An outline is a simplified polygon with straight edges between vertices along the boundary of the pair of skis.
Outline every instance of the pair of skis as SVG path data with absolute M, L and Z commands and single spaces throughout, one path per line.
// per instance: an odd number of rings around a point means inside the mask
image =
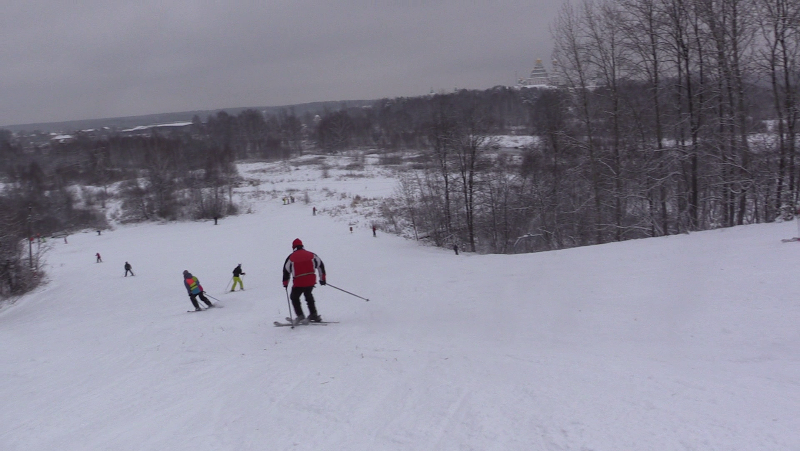
M 338 323 L 338 321 L 329 321 L 313 322 L 308 320 L 307 318 L 302 320 L 293 320 L 292 318 L 286 317 L 284 322 L 274 321 L 274 325 L 277 327 L 290 327 L 301 326 L 316 325 L 325 326 L 332 323 Z M 221 305 L 216 304 L 212 307 L 202 308 L 199 310 L 187 310 L 188 313 L 193 313 L 200 312 L 214 308 L 221 308 Z
M 310 321 L 306 318 L 307 319 L 299 320 L 293 319 L 289 317 L 285 317 L 286 322 L 273 321 L 276 327 L 284 327 L 288 326 L 292 327 L 296 326 L 315 325 L 326 325 L 332 323 L 338 323 L 338 321 L 328 321 L 314 322 Z
M 215 304 L 211 307 L 202 308 L 199 310 L 187 310 L 188 313 L 194 313 L 203 311 L 215 308 L 221 308 L 224 306 L 217 304 Z

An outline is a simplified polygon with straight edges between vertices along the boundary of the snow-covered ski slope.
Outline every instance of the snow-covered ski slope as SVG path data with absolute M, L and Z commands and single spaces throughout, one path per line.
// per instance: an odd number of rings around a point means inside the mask
M 213 221 L 121 226 L 100 236 L 88 232 L 53 241 L 48 258 L 50 283 L 0 312 L 0 448 L 5 451 L 144 450 L 799 450 L 800 438 L 800 244 L 779 241 L 797 234 L 795 222 L 752 226 L 527 255 L 458 255 L 379 232 L 376 239 L 363 223 L 325 214 L 353 196 L 391 191 L 392 181 L 383 176 L 317 179 L 310 167 L 260 173 L 267 181 L 259 189 L 273 194 L 248 197 L 253 213 Z M 326 286 L 315 289 L 322 317 L 341 323 L 321 327 L 273 327 L 288 314 L 280 268 L 298 236 L 325 261 L 330 283 L 370 299 L 369 303 Z M 180 275 L 188 268 L 225 307 L 192 315 Z M 308 190 L 312 202 L 283 205 L 280 196 L 289 185 Z M 221 294 L 237 263 L 243 264 L 245 292 Z M 125 260 L 132 264 L 136 277 L 123 277 Z M 100 252 L 105 263 L 95 263 L 94 253 Z

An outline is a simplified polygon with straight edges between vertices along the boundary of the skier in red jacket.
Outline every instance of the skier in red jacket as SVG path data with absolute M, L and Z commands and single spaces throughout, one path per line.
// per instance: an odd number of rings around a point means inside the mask
M 323 320 L 316 310 L 315 301 L 312 292 L 317 280 L 318 271 L 320 285 L 326 285 L 326 274 L 323 262 L 317 255 L 304 249 L 301 239 L 295 239 L 292 244 L 293 252 L 286 258 L 283 268 L 283 286 L 287 289 L 290 277 L 294 280 L 290 296 L 298 321 L 306 318 L 303 312 L 300 296 L 304 294 L 309 312 L 308 321 L 319 322 Z

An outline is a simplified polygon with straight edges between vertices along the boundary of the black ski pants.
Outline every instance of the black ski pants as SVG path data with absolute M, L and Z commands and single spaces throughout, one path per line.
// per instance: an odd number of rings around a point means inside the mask
M 317 316 L 317 311 L 315 305 L 315 301 L 312 292 L 314 286 L 309 287 L 292 287 L 290 298 L 297 317 L 304 317 L 301 301 L 300 299 L 301 295 L 304 295 L 309 311 L 309 316 Z
M 201 292 L 197 294 L 189 294 L 190 298 L 191 301 L 195 308 L 196 309 L 200 308 L 198 303 L 196 297 L 200 296 L 199 297 L 206 305 L 210 307 L 212 305 L 210 301 L 206 298 L 203 292 Z

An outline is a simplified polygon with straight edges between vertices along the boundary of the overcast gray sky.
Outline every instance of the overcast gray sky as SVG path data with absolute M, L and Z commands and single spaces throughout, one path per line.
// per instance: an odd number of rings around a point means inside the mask
M 383 0 L 190 1 L 186 0 L 82 0 L 74 3 L 60 0 L 3 0 L 0 5 L 0 125 L 85 119 L 232 107 L 269 106 L 331 100 L 365 99 L 426 94 L 430 89 L 481 88 L 510 84 L 530 71 L 536 58 L 548 61 L 552 50 L 549 28 L 563 0 Z

